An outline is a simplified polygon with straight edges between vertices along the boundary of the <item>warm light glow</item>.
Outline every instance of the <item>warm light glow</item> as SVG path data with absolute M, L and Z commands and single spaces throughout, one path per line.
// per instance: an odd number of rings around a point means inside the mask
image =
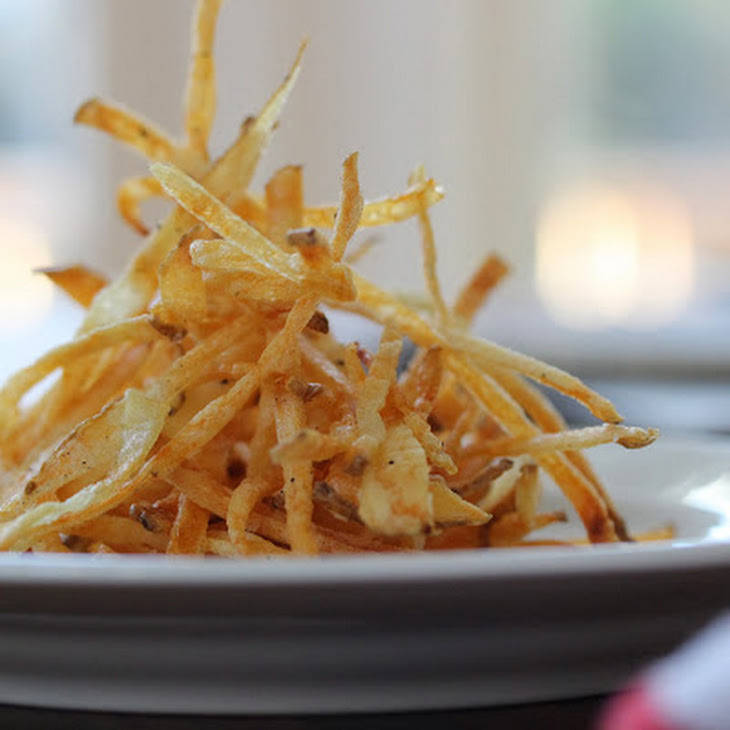
M 596 329 L 608 326 L 634 328 L 649 328 L 671 321 L 686 305 L 692 293 L 694 273 L 694 256 L 690 226 L 683 204 L 668 192 L 652 188 L 623 188 L 604 186 L 586 186 L 566 191 L 549 202 L 540 218 L 537 239 L 537 286 L 547 310 L 560 322 L 573 328 Z
M 47 237 L 39 227 L 31 222 L 6 216 L 0 216 L 0 335 L 11 334 L 35 325 L 47 315 L 51 307 L 53 292 L 51 282 L 41 275 L 33 273 L 33 269 L 51 265 L 51 255 Z

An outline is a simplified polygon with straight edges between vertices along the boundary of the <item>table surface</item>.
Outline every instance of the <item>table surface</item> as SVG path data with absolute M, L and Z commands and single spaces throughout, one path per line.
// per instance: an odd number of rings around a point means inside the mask
M 595 719 L 605 701 L 604 697 L 590 697 L 581 699 L 561 702 L 544 702 L 525 705 L 454 711 L 371 715 L 284 717 L 264 717 L 156 716 L 152 715 L 92 713 L 0 706 L 0 726 L 5 730 L 16 728 L 31 730 L 53 728 L 57 730 L 123 730 L 130 728 L 137 730 L 198 730 L 202 728 L 215 728 L 219 730 L 325 730 L 474 730 L 505 730 L 515 728 L 575 730 L 590 730 L 594 725 Z

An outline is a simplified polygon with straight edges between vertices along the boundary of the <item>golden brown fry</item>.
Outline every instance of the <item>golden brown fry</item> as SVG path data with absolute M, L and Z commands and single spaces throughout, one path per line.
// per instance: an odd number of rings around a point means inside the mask
M 506 367 L 525 375 L 581 402 L 599 419 L 611 423 L 619 423 L 622 419 L 611 402 L 585 385 L 582 381 L 560 369 L 531 357 L 487 341 L 457 332 L 449 332 L 449 339 L 452 347 L 467 353 L 474 362 L 487 372 L 492 372 L 495 367 L 502 368 Z
M 359 433 L 355 446 L 368 458 L 385 440 L 386 428 L 380 413 L 384 406 L 391 386 L 395 383 L 397 374 L 397 364 L 403 342 L 396 330 L 386 328 L 383 333 L 378 351 L 366 377 L 359 390 L 356 411 L 356 416 Z
M 190 254 L 190 245 L 199 233 L 195 228 L 187 235 L 182 237 L 176 248 L 171 251 L 159 267 L 159 286 L 161 302 L 166 314 L 171 316 L 174 323 L 178 322 L 184 327 L 189 327 L 205 318 L 207 311 L 207 296 L 202 272 L 193 264 Z
M 420 316 L 393 296 L 386 293 L 360 275 L 353 275 L 357 291 L 357 300 L 351 304 L 341 305 L 352 311 L 363 314 L 387 326 L 396 327 L 421 347 L 437 346 L 466 353 L 482 369 L 490 372 L 495 369 L 511 368 L 582 402 L 597 418 L 615 424 L 622 420 L 612 403 L 602 396 L 589 388 L 577 378 L 555 367 L 504 347 L 451 330 L 444 333 L 439 332 Z
M 432 180 L 427 180 L 399 196 L 364 203 L 360 220 L 360 226 L 365 227 L 387 225 L 409 219 L 417 215 L 423 206 L 430 207 L 440 201 L 444 196 L 443 190 Z M 304 214 L 304 225 L 320 228 L 334 228 L 338 211 L 338 206 L 306 207 Z
M 614 525 L 610 517 L 608 507 L 595 487 L 562 453 L 545 453 L 536 455 L 535 459 L 553 478 L 574 506 L 585 526 L 591 540 L 596 542 L 615 541 L 617 537 Z M 463 355 L 451 355 L 447 357 L 448 366 L 466 387 L 471 391 L 510 432 L 516 435 L 534 435 L 538 430 L 531 424 L 518 404 L 494 381 L 473 367 Z
M 518 374 L 503 371 L 495 373 L 497 380 L 523 408 L 536 425 L 545 432 L 555 433 L 567 428 L 565 421 L 557 410 L 535 386 L 528 382 Z M 568 451 L 565 455 L 569 461 L 573 464 L 596 489 L 607 506 L 607 509 L 620 540 L 629 540 L 629 535 L 624 521 L 615 507 L 611 498 L 585 456 L 581 451 Z
M 357 166 L 358 160 L 358 153 L 352 153 L 343 164 L 341 197 L 333 234 L 330 244 L 332 252 L 332 258 L 336 261 L 341 261 L 344 255 L 346 247 L 359 225 L 363 210 L 363 200 L 360 191 Z
M 151 318 L 147 314 L 104 328 L 95 330 L 64 345 L 59 346 L 42 356 L 32 365 L 10 377 L 0 391 L 0 411 L 4 415 L 0 424 L 0 444 L 4 440 L 18 416 L 17 409 L 18 403 L 26 392 L 58 368 L 63 366 L 71 359 L 78 358 L 121 343 L 132 342 L 150 342 L 162 336 L 153 326 Z
M 199 470 L 180 466 L 166 477 L 167 481 L 179 490 L 182 495 L 214 515 L 225 518 L 228 511 L 232 491 L 226 487 L 207 473 Z
M 471 455 L 478 455 L 485 458 L 494 458 L 500 456 L 514 456 L 527 453 L 532 454 L 549 452 L 581 450 L 612 442 L 618 443 L 626 448 L 641 448 L 655 441 L 658 436 L 658 430 L 610 424 L 604 424 L 600 426 L 590 427 L 555 433 L 541 434 L 530 437 L 506 437 L 474 445 L 466 451 Z
M 177 152 L 175 143 L 160 129 L 154 124 L 137 116 L 122 106 L 97 98 L 93 98 L 84 103 L 77 111 L 73 122 L 97 128 L 133 147 L 148 159 L 171 161 L 176 159 Z
M 298 273 L 289 256 L 281 251 L 249 224 L 236 216 L 220 201 L 203 187 L 175 166 L 158 163 L 151 166 L 151 170 L 168 194 L 200 221 L 208 225 L 223 238 L 232 243 L 238 244 L 242 253 L 259 265 L 281 276 L 295 280 Z
M 304 206 L 302 168 L 298 165 L 289 165 L 277 171 L 266 186 L 266 217 L 268 238 L 280 246 L 286 244 L 286 234 L 291 230 L 301 228 L 303 224 L 303 212 Z
M 137 391 L 131 390 L 126 393 L 123 409 L 122 439 L 111 470 L 102 478 L 86 486 L 62 502 L 52 501 L 38 504 L 11 520 L 0 525 L 0 549 L 24 550 L 30 547 L 34 538 L 59 530 L 63 530 L 66 524 L 84 522 L 104 514 L 109 508 L 122 502 L 131 490 L 125 491 L 120 487 L 133 483 L 134 475 L 139 473 L 140 467 L 159 435 L 167 409 L 167 404 L 151 400 Z
M 433 230 L 427 208 L 422 199 L 419 199 L 418 217 L 421 230 L 424 277 L 431 301 L 434 307 L 437 323 L 443 326 L 449 324 L 451 317 L 443 297 L 437 272 L 437 257 Z M 426 180 L 425 171 L 420 165 L 412 174 L 409 180 L 409 185 L 424 184 Z
M 102 276 L 81 265 L 76 265 L 65 267 L 56 267 L 37 269 L 38 273 L 42 273 L 83 307 L 88 308 L 96 295 L 107 283 L 106 279 Z
M 168 554 L 189 554 L 198 555 L 203 554 L 206 545 L 207 531 L 210 514 L 208 510 L 198 505 L 186 495 L 181 495 L 179 499 L 178 513 L 173 525 L 167 550 Z
M 359 189 L 356 153 L 344 161 L 339 206 L 305 207 L 301 167 L 289 165 L 276 172 L 262 196 L 249 187 L 299 72 L 304 43 L 291 69 L 257 116 L 246 119 L 231 147 L 211 164 L 207 149 L 215 108 L 215 74 L 212 52 L 220 0 L 198 0 L 184 116 L 185 143 L 177 145 L 155 126 L 117 105 L 94 99 L 79 110 L 76 121 L 103 129 L 151 159 L 153 176 L 127 180 L 118 191 L 121 217 L 146 234 L 139 204 L 152 195 L 168 194 L 176 204 L 173 211 L 145 241 L 119 278 L 108 285 L 81 267 L 43 272 L 89 309 L 77 336 L 11 378 L 0 391 L 0 549 L 72 552 L 119 552 L 269 556 L 475 548 L 550 543 L 528 539 L 531 531 L 565 518 L 561 511 L 541 512 L 541 475 L 550 476 L 576 510 L 591 543 L 629 539 L 623 521 L 582 451 L 609 440 L 636 449 L 654 440 L 656 431 L 616 425 L 620 418 L 612 404 L 563 370 L 464 333 L 479 307 L 507 270 L 495 254 L 483 262 L 448 309 L 436 273 L 436 249 L 428 210 L 444 193 L 417 168 L 406 194 L 364 204 Z M 352 270 L 345 249 L 358 229 L 415 217 L 421 224 L 425 301 L 389 294 Z M 335 338 L 343 322 L 328 311 L 335 306 L 384 326 L 377 353 Z M 571 430 L 531 379 L 574 397 L 605 422 L 602 426 Z M 403 341 L 416 346 L 410 365 L 400 361 Z
M 490 293 L 509 272 L 509 266 L 497 255 L 490 252 L 472 275 L 458 295 L 453 306 L 454 314 L 466 324 L 470 324 Z
M 287 522 L 287 530 L 288 542 L 294 551 L 304 554 L 316 554 L 318 550 L 317 542 L 312 523 L 313 501 L 312 497 L 313 479 L 312 458 L 296 456 L 290 456 L 283 459 L 282 464 Z M 281 383 L 277 390 L 275 413 L 277 438 L 280 443 L 289 441 L 305 428 L 306 421 L 303 400 Z
M 208 156 L 207 145 L 215 113 L 216 102 L 215 79 L 215 70 L 213 48 L 217 17 L 221 6 L 221 0 L 198 0 L 193 30 L 192 47 L 193 55 L 190 68 L 185 103 L 185 128 L 190 149 L 194 151 L 202 158 L 207 160 Z
M 535 515 L 533 519 L 528 521 L 521 515 L 516 512 L 509 513 L 495 520 L 487 527 L 487 544 L 492 547 L 508 547 L 518 545 L 525 536 L 535 529 L 539 529 L 558 522 L 566 522 L 566 514 L 561 511 L 553 511 Z
M 116 515 L 101 515 L 93 520 L 74 526 L 72 534 L 66 537 L 75 538 L 86 538 L 85 551 L 92 552 L 124 552 L 135 553 L 149 551 L 164 552 L 167 546 L 168 538 L 166 534 L 145 528 L 139 521 Z M 72 539 L 70 544 L 81 542 Z

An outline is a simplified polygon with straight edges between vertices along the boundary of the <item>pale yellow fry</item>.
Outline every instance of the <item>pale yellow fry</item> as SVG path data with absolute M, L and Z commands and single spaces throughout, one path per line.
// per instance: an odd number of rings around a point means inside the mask
M 419 203 L 418 217 L 421 231 L 424 278 L 435 312 L 437 323 L 443 326 L 448 325 L 451 319 L 451 315 L 445 303 L 437 273 L 437 256 L 433 229 L 427 207 L 421 199 Z M 422 166 L 414 171 L 409 180 L 409 186 L 426 183 L 425 172 Z
M 358 391 L 356 410 L 356 418 L 359 434 L 355 447 L 362 451 L 365 457 L 369 458 L 375 448 L 385 439 L 386 431 L 380 412 L 384 406 L 389 390 L 396 380 L 398 360 L 402 346 L 402 340 L 397 331 L 387 327 L 383 332 L 378 350 L 370 367 L 367 377 Z
M 345 362 L 345 371 L 351 383 L 357 387 L 361 387 L 366 378 L 366 374 L 363 368 L 363 365 L 358 354 L 359 347 L 356 342 L 350 342 L 344 349 L 343 354 L 343 358 Z
M 271 450 L 270 455 L 272 463 L 280 465 L 293 460 L 300 460 L 308 457 L 314 461 L 325 461 L 346 450 L 352 441 L 352 437 L 345 432 L 332 435 L 323 433 L 311 428 L 303 428 L 292 437 L 287 440 L 281 441 Z
M 433 433 L 427 419 L 421 414 L 414 411 L 404 413 L 403 418 L 404 422 L 409 428 L 424 450 L 431 465 L 442 470 L 447 474 L 454 474 L 459 470 L 450 455 L 445 451 L 442 443 L 438 437 Z
M 532 454 L 571 450 L 581 450 L 613 442 L 630 449 L 641 448 L 654 442 L 659 434 L 658 430 L 612 424 L 604 424 L 599 426 L 582 428 L 555 433 L 540 434 L 532 437 L 506 437 L 478 444 L 469 449 L 469 454 L 478 454 L 487 458 L 502 456 L 514 456 L 526 453 Z
M 358 174 L 358 153 L 352 153 L 343 163 L 341 194 L 338 212 L 334 230 L 330 245 L 332 253 L 332 258 L 336 261 L 341 261 L 344 255 L 346 247 L 359 225 L 363 210 L 363 200 L 360 190 Z
M 243 299 L 259 300 L 268 296 L 278 302 L 290 302 L 309 292 L 316 292 L 324 299 L 332 301 L 351 301 L 356 296 L 348 266 L 336 263 L 326 263 L 321 267 L 309 267 L 298 253 L 292 255 L 292 262 L 299 273 L 294 276 L 287 272 L 273 272 L 250 254 L 244 246 L 221 239 L 194 241 L 190 248 L 192 262 L 198 267 L 216 272 L 216 279 L 211 284 L 224 286 L 232 296 Z
M 94 298 L 107 284 L 107 280 L 102 276 L 81 265 L 76 265 L 65 267 L 52 267 L 35 270 L 44 275 L 82 306 L 86 308 L 90 306 Z
M 505 370 L 501 372 L 495 372 L 496 379 L 525 410 L 534 423 L 542 430 L 551 433 L 567 430 L 567 424 L 557 409 L 538 388 L 519 375 Z M 622 540 L 629 540 L 629 535 L 624 520 L 616 509 L 610 496 L 584 454 L 579 451 L 569 451 L 565 455 L 574 465 L 592 483 L 607 505 L 610 516 L 616 528 L 617 533 Z
M 538 468 L 536 464 L 531 462 L 524 463 L 520 470 L 520 477 L 515 484 L 514 493 L 514 502 L 516 512 L 522 516 L 528 524 L 531 523 L 537 513 L 541 492 L 541 488 L 538 476 Z
M 381 226 L 409 219 L 417 215 L 422 205 L 429 207 L 440 201 L 444 196 L 443 189 L 432 180 L 428 180 L 399 196 L 364 203 L 359 223 L 361 227 Z M 331 228 L 335 226 L 339 206 L 331 206 L 309 207 L 304 210 L 304 225 L 323 228 Z
M 208 292 L 212 295 L 218 297 L 217 301 L 220 302 L 220 296 L 225 294 L 231 301 L 231 306 L 235 308 L 242 304 L 249 305 L 260 303 L 284 310 L 291 307 L 297 299 L 313 289 L 300 283 L 295 283 L 285 279 L 242 270 L 236 271 L 227 271 L 219 269 L 213 271 L 211 276 L 206 276 L 206 284 Z M 196 263 L 201 260 L 197 255 Z
M 133 147 L 148 159 L 170 161 L 176 159 L 177 151 L 175 143 L 159 128 L 153 123 L 138 116 L 121 105 L 98 98 L 93 98 L 84 103 L 77 111 L 73 122 L 97 128 L 108 133 L 123 142 Z
M 296 279 L 298 273 L 291 256 L 284 253 L 248 223 L 234 214 L 230 209 L 198 183 L 179 169 L 171 165 L 156 162 L 150 168 L 152 173 L 160 182 L 168 194 L 190 213 L 225 239 L 240 246 L 244 254 L 253 259 L 260 265 L 284 277 Z
M 396 298 L 380 289 L 360 275 L 352 273 L 358 293 L 357 301 L 344 307 L 399 330 L 420 346 L 427 347 L 435 345 L 457 351 L 468 352 L 470 358 L 483 370 L 511 368 L 578 400 L 600 419 L 614 424 L 622 420 L 612 403 L 588 387 L 577 378 L 560 369 L 493 343 L 451 330 L 440 332 Z
M 124 398 L 127 411 L 125 427 L 125 437 L 121 441 L 115 466 L 106 477 L 84 488 L 63 502 L 47 502 L 36 506 L 7 523 L 0 525 L 0 549 L 13 550 L 24 550 L 30 547 L 35 536 L 55 530 L 63 530 L 65 525 L 87 521 L 104 513 L 111 507 L 124 501 L 130 492 L 125 488 L 139 471 L 140 467 L 158 437 L 169 409 L 168 403 L 151 400 L 139 391 L 129 390 Z
M 431 477 L 429 481 L 429 490 L 433 505 L 434 522 L 440 526 L 473 525 L 484 525 L 491 519 L 491 515 L 485 512 L 477 506 L 465 500 L 447 486 L 442 478 Z
M 318 553 L 318 545 L 312 521 L 313 505 L 313 472 L 311 458 L 285 458 L 281 465 L 283 469 L 287 532 L 288 540 L 293 552 L 312 555 Z M 277 439 L 280 443 L 289 441 L 305 428 L 306 418 L 303 400 L 284 386 L 278 388 L 275 406 L 275 418 Z
M 356 395 L 356 385 L 348 379 L 343 371 L 337 367 L 318 346 L 306 337 L 300 337 L 298 344 L 303 361 L 316 370 L 318 380 L 342 393 L 348 398 Z
M 278 473 L 271 469 L 270 454 L 276 443 L 276 434 L 274 413 L 276 392 L 273 379 L 269 378 L 262 381 L 259 391 L 259 398 L 256 427 L 252 438 L 249 443 L 249 450 L 250 454 L 247 460 L 247 477 L 256 482 L 266 482 L 273 489 L 272 485 L 280 486 Z
M 173 524 L 167 549 L 167 554 L 203 554 L 206 543 L 208 523 L 210 516 L 210 512 L 197 504 L 186 495 L 181 495 L 179 499 L 178 512 Z
M 68 377 L 67 371 L 62 372 L 56 383 L 42 396 L 27 408 L 23 408 L 5 444 L 10 462 L 22 465 L 22 471 L 41 460 L 43 454 L 52 448 L 81 422 L 97 413 L 107 404 L 123 393 L 129 386 L 136 387 L 142 384 L 136 378 L 148 358 L 164 351 L 169 352 L 166 342 L 159 342 L 151 348 L 146 344 L 117 347 L 111 349 L 114 354 L 114 364 L 109 366 L 101 377 L 88 388 L 83 388 L 83 383 Z
M 593 542 L 614 541 L 618 538 L 605 501 L 595 487 L 567 458 L 564 453 L 548 453 L 535 454 L 535 460 L 554 480 L 574 506 Z M 538 430 L 529 420 L 522 409 L 503 388 L 487 375 L 475 368 L 464 354 L 451 352 L 446 355 L 446 366 L 455 374 L 461 384 L 469 390 L 477 400 L 484 404 L 490 414 L 509 432 L 516 436 L 532 437 L 538 434 Z
M 564 453 L 535 453 L 535 460 L 552 477 L 576 510 L 581 519 L 592 542 L 610 542 L 618 539 L 608 505 L 593 483 L 572 464 Z M 447 358 L 448 366 L 465 386 L 483 403 L 506 430 L 516 436 L 536 436 L 538 429 L 531 423 L 518 403 L 490 377 L 472 367 L 463 355 L 449 354 Z
M 611 402 L 585 385 L 580 379 L 558 368 L 531 357 L 494 343 L 459 332 L 453 331 L 447 335 L 452 348 L 467 352 L 477 365 L 487 372 L 493 371 L 495 367 L 512 369 L 577 400 L 585 405 L 591 413 L 601 420 L 611 423 L 619 423 L 622 419 Z
M 192 34 L 192 57 L 189 72 L 185 103 L 185 128 L 189 147 L 204 159 L 208 158 L 207 145 L 215 113 L 216 103 L 215 68 L 213 49 L 217 19 L 221 5 L 221 0 L 198 0 Z
M 274 277 L 271 268 L 264 264 L 257 258 L 253 257 L 246 248 L 238 244 L 219 238 L 195 240 L 190 247 L 191 261 L 198 267 L 219 272 L 225 275 L 242 273 L 265 280 L 275 279 L 283 285 L 290 286 L 298 284 L 298 278 L 285 274 Z
M 152 326 L 150 316 L 142 315 L 117 324 L 95 330 L 68 343 L 58 346 L 43 355 L 31 365 L 17 372 L 7 380 L 0 392 L 0 411 L 2 418 L 0 425 L 0 444 L 5 439 L 12 428 L 18 416 L 17 405 L 25 393 L 55 370 L 78 358 L 121 343 L 130 342 L 148 342 L 160 339 L 162 335 Z
M 397 423 L 387 428 L 387 435 L 372 453 L 363 473 L 359 496 L 359 514 L 364 523 L 377 533 L 394 536 L 401 535 L 420 535 L 433 524 L 433 505 L 429 489 L 429 466 L 423 449 L 405 424 Z
M 117 192 L 117 208 L 122 218 L 143 237 L 149 234 L 149 229 L 142 220 L 140 204 L 151 197 L 164 197 L 164 192 L 159 182 L 154 177 L 145 176 L 125 179 L 120 185 Z
M 25 478 L 24 491 L 20 497 L 21 506 L 28 507 L 55 497 L 57 493 L 64 486 L 71 484 L 77 489 L 101 478 L 114 469 L 124 432 L 129 420 L 130 405 L 128 393 L 124 398 L 112 403 L 82 423 L 62 440 Z M 13 508 L 10 503 L 6 508 Z
M 252 533 L 246 533 L 247 546 L 247 550 L 243 551 L 234 544 L 231 540 L 216 536 L 209 536 L 206 541 L 206 553 L 228 558 L 236 558 L 241 556 L 241 554 L 250 555 L 273 555 L 279 557 L 284 557 L 292 555 L 290 551 L 280 547 L 260 536 Z

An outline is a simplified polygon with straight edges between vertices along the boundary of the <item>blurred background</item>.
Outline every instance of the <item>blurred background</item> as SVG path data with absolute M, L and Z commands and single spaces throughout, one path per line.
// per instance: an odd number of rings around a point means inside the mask
M 311 37 L 300 82 L 257 180 L 258 187 L 279 165 L 303 163 L 309 203 L 337 200 L 341 160 L 359 149 L 363 190 L 370 199 L 404 190 L 409 172 L 419 163 L 446 188 L 447 198 L 433 211 L 444 289 L 452 295 L 487 251 L 497 250 L 513 265 L 513 273 L 476 322 L 479 333 L 571 369 L 612 397 L 630 420 L 675 430 L 698 429 L 730 433 L 730 42 L 730 4 L 725 0 L 556 0 L 544 3 L 514 0 L 229 0 L 223 9 L 217 43 L 219 66 L 219 113 L 214 132 L 214 153 L 232 139 L 242 118 L 256 111 L 285 73 L 303 36 Z M 114 197 L 117 182 L 126 175 L 144 173 L 144 161 L 92 130 L 73 127 L 71 120 L 79 103 L 93 94 L 115 98 L 178 134 L 188 54 L 191 0 L 0 0 L 0 378 L 74 331 L 81 313 L 31 270 L 35 267 L 83 261 L 111 277 L 140 242 L 117 218 Z M 413 293 L 422 290 L 417 227 L 404 224 L 387 231 L 361 268 L 383 284 Z M 144 211 L 151 222 L 163 211 L 153 203 Z M 573 421 L 585 417 L 564 404 Z

